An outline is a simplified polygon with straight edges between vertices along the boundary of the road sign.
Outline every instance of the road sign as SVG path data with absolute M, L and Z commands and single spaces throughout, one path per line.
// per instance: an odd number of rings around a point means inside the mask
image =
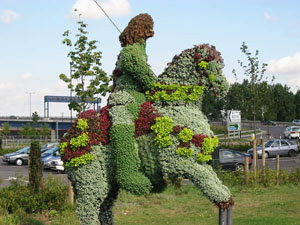
M 241 123 L 232 122 L 228 122 L 228 131 L 240 131 L 241 129 Z
M 227 113 L 228 117 L 226 118 L 228 118 L 228 122 L 239 123 L 241 122 L 241 111 L 233 110 L 228 110 Z

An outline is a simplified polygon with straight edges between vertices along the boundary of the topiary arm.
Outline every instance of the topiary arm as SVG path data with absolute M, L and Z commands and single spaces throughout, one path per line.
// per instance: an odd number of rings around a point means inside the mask
M 145 51 L 145 43 L 141 44 L 140 43 L 136 43 L 133 45 L 129 45 L 122 49 L 120 56 L 120 62 L 121 68 L 124 72 L 129 74 L 134 77 L 137 81 L 139 81 L 141 85 L 143 90 L 147 90 L 151 88 L 152 84 L 156 81 L 156 77 L 152 70 L 151 70 L 147 64 L 147 57 Z

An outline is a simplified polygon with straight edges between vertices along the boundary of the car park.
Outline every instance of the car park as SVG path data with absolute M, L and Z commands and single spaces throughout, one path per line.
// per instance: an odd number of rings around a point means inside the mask
M 299 137 L 300 131 L 300 126 L 288 126 L 290 127 L 286 127 L 286 129 L 284 131 L 284 137 L 290 139 L 295 138 L 299 138 L 300 136 Z
M 30 151 L 30 147 L 25 147 L 15 152 L 7 154 L 4 154 L 2 159 L 3 161 L 8 163 L 13 164 L 20 166 L 26 164 L 28 164 L 28 156 Z
M 44 144 L 41 148 L 41 151 L 42 153 L 48 150 L 49 149 L 53 148 L 59 145 L 59 144 L 55 142 L 50 142 L 52 143 L 48 143 Z
M 252 160 L 250 155 L 245 153 L 230 149 L 224 149 L 216 148 L 214 152 L 212 154 L 212 159 L 211 163 L 213 167 L 217 167 L 221 166 L 222 169 L 225 169 L 239 171 L 244 171 L 245 165 L 245 158 L 249 156 L 249 168 L 250 168 L 252 164 Z
M 52 162 L 59 160 L 61 161 L 61 157 L 59 151 L 55 152 L 53 154 L 42 158 L 42 161 L 44 169 L 52 169 L 53 165 L 52 166 Z
M 298 152 L 298 146 L 290 141 L 285 139 L 272 139 L 274 140 L 270 140 L 265 143 L 265 158 L 273 157 L 277 155 L 294 157 Z M 262 156 L 262 147 L 261 145 L 257 147 L 257 154 L 260 159 Z M 253 147 L 246 152 L 252 156 L 253 158 Z

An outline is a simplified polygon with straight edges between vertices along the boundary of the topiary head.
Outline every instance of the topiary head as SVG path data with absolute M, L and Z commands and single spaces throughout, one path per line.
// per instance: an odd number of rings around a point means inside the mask
M 154 36 L 153 25 L 154 23 L 152 17 L 148 14 L 139 14 L 130 21 L 127 26 L 120 35 L 119 38 L 122 47 L 124 47 L 128 45 L 132 45 L 135 43 L 139 42 L 141 43 L 150 37 Z
M 205 86 L 206 90 L 210 90 L 217 96 L 224 96 L 227 92 L 229 87 L 225 77 L 222 73 L 222 70 L 224 66 L 222 58 L 220 52 L 217 51 L 214 46 L 207 44 L 201 44 L 203 45 L 198 45 L 193 48 L 184 50 L 180 55 L 176 55 L 173 59 L 171 63 L 168 63 L 168 66 L 165 70 L 159 77 L 159 81 L 163 83 L 169 84 L 174 83 L 184 85 L 196 85 Z

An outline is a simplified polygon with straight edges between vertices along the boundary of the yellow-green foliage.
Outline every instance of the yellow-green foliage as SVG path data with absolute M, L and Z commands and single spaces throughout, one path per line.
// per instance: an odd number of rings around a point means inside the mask
M 192 140 L 194 134 L 192 130 L 187 128 L 182 129 L 179 133 L 178 136 L 178 137 L 181 141 L 186 142 L 187 142 L 191 140 Z
M 59 144 L 59 150 L 60 154 L 63 154 L 65 150 L 66 147 L 67 149 L 68 143 L 67 142 L 63 142 Z
M 181 100 L 189 102 L 196 101 L 203 93 L 205 88 L 204 86 L 194 85 L 183 85 L 185 86 L 178 84 L 162 84 L 158 82 L 159 83 L 154 83 L 151 89 L 151 90 L 155 91 L 156 90 L 160 90 L 155 92 L 155 94 L 151 95 L 150 96 L 150 91 L 147 91 L 146 94 L 147 98 L 151 101 L 159 101 L 157 100 L 164 101 L 176 101 Z M 167 93 L 167 90 L 172 91 L 171 95 Z
M 217 146 L 219 141 L 218 142 L 218 138 L 216 136 L 214 137 L 208 137 L 204 139 L 202 146 L 202 153 L 199 153 L 197 156 L 197 161 L 200 163 L 206 162 L 212 159 L 212 156 L 209 154 L 212 153 Z
M 82 156 L 71 159 L 70 161 L 65 163 L 64 166 L 67 167 L 77 167 L 81 165 L 85 165 L 93 160 L 94 160 L 94 156 L 89 153 L 83 155 Z
M 202 62 L 198 63 L 199 68 L 202 69 L 206 69 L 207 68 L 207 64 L 209 64 L 205 61 L 200 61 Z
M 82 131 L 85 131 L 87 129 L 88 125 L 87 120 L 85 119 L 80 118 L 77 120 L 77 124 L 76 127 Z
M 155 141 L 156 145 L 160 148 L 164 148 L 170 146 L 172 143 L 171 139 L 170 134 L 173 130 L 173 122 L 171 118 L 167 117 L 158 117 L 155 119 L 155 123 L 151 128 L 157 135 L 155 139 Z
M 214 74 L 210 74 L 209 76 L 209 80 L 210 82 L 214 82 L 216 79 L 216 78 Z
M 70 142 L 70 146 L 72 150 L 75 150 L 80 147 L 84 147 L 88 145 L 89 141 L 89 137 L 88 137 L 87 133 L 84 133 L 76 137 L 71 139 Z
M 176 153 L 183 156 L 190 157 L 193 155 L 193 149 L 184 147 L 179 147 L 176 151 Z

